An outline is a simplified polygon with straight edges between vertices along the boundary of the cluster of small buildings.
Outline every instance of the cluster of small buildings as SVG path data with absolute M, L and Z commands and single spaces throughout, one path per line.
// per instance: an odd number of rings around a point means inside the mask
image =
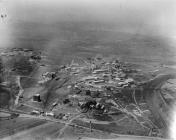
M 137 85 L 136 84 L 135 80 L 131 77 L 130 78 L 130 73 L 132 73 L 137 72 L 133 69 L 128 68 L 126 64 L 121 62 L 117 59 L 109 61 L 109 60 L 105 58 L 106 59 L 95 59 L 90 62 L 86 62 L 85 64 L 81 64 L 75 63 L 73 62 L 69 65 L 60 66 L 58 71 L 54 72 L 47 72 L 43 74 L 42 75 L 42 80 L 37 83 L 42 84 L 52 80 L 56 77 L 58 77 L 66 74 L 70 76 L 70 80 L 69 83 L 70 83 L 67 87 L 70 91 L 70 96 L 68 96 L 64 101 L 63 99 L 63 104 L 66 104 L 75 97 L 78 101 L 77 107 L 81 109 L 81 112 L 86 112 L 91 109 L 92 110 L 96 110 L 100 112 L 101 113 L 107 113 L 109 110 L 109 105 L 106 104 L 113 104 L 111 103 L 107 103 L 105 102 L 110 100 L 105 100 L 105 98 L 108 99 L 113 97 L 105 91 L 109 89 L 117 90 L 127 88 L 133 88 Z M 40 98 L 36 95 L 33 99 L 39 102 Z M 57 106 L 58 105 L 53 103 L 53 107 Z M 86 96 L 86 98 L 81 98 L 85 96 Z M 60 118 L 60 116 L 59 116 L 55 118 Z M 53 116 L 55 116 L 54 113 Z M 120 98 L 120 93 L 119 96 Z
M 134 87 L 135 85 L 135 80 L 131 77 L 127 75 L 135 71 L 133 69 L 129 69 L 122 63 L 117 60 L 115 60 L 111 62 L 107 62 L 103 61 L 96 66 L 95 65 L 93 69 L 91 69 L 88 64 L 88 66 L 86 66 L 86 69 L 89 69 L 89 71 L 84 73 L 85 72 L 80 71 L 82 70 L 84 71 L 85 68 L 80 70 L 80 68 L 79 66 L 77 70 L 74 66 L 74 68 L 71 68 L 71 70 L 73 69 L 77 71 L 79 71 L 79 73 L 83 73 L 85 74 L 78 75 L 77 82 L 76 80 L 75 85 L 85 85 L 86 88 L 89 84 L 90 87 L 98 88 L 102 88 L 105 86 L 122 87 L 120 88 L 130 87 Z M 90 64 L 91 66 L 96 64 L 92 63 L 94 64 Z
M 101 110 L 101 107 L 96 108 L 96 104 L 101 104 L 101 106 L 103 106 L 107 103 L 102 104 L 100 99 L 100 101 L 96 101 L 96 100 L 102 97 L 102 98 L 110 96 L 106 92 L 107 89 L 119 89 L 130 88 L 134 88 L 136 87 L 136 83 L 134 79 L 128 75 L 131 73 L 138 72 L 133 69 L 128 68 L 125 64 L 117 60 L 110 61 L 106 61 L 106 59 L 103 60 L 96 60 L 92 61 L 83 66 L 75 65 L 69 66 L 69 74 L 71 74 L 77 80 L 74 80 L 72 86 L 68 87 L 72 89 L 72 94 L 78 95 L 79 94 L 92 97 L 93 99 L 89 100 L 85 100 L 80 102 L 80 107 L 83 108 L 83 112 L 88 108 Z M 108 110 L 107 108 L 103 107 L 103 113 L 107 112 Z M 75 71 L 80 72 L 76 74 L 75 75 Z
M 42 74 L 42 78 L 39 82 L 38 80 L 38 84 L 42 85 L 43 84 L 44 84 L 49 81 L 53 79 L 57 76 L 56 73 L 57 72 L 46 72 Z
M 69 119 L 70 115 L 70 113 L 65 113 L 67 114 L 63 113 L 55 113 L 51 111 L 47 112 L 36 110 L 34 110 L 29 114 L 33 115 L 47 117 L 58 119 L 65 121 Z

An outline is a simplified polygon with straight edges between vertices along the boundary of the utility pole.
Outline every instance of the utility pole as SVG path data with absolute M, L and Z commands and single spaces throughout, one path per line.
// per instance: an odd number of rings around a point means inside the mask
M 90 120 L 90 126 L 89 124 L 90 128 L 90 132 L 92 132 L 92 122 Z

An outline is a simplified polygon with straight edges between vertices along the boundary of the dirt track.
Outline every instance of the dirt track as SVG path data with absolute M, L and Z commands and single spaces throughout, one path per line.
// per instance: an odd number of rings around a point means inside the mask
M 47 119 L 47 120 L 52 123 L 40 124 L 41 125 L 35 125 L 35 128 L 30 122 L 30 126 L 28 122 L 24 120 L 26 127 L 30 128 L 31 124 L 33 127 L 31 129 L 27 130 L 22 129 L 25 127 L 23 123 L 23 127 L 19 127 L 18 125 L 14 125 L 15 128 L 13 130 L 16 130 L 13 132 L 18 134 L 15 134 L 13 138 L 14 139 L 22 139 L 26 136 L 30 136 L 31 134 L 35 136 L 40 136 L 38 135 L 46 136 L 44 135 L 48 136 L 56 134 L 57 131 L 57 134 L 59 130 L 63 127 L 63 123 L 60 124 L 59 122 L 53 120 L 53 122 L 49 119 Z M 155 94 L 159 94 L 156 91 L 157 89 L 161 87 L 163 83 L 167 81 L 168 79 L 172 79 L 175 78 L 175 74 L 162 74 L 164 75 L 160 75 L 153 79 L 148 82 L 148 84 L 146 84 L 146 87 L 151 87 L 150 90 L 145 91 L 146 96 L 147 98 L 145 99 L 149 99 L 149 97 L 152 90 L 153 92 L 151 93 Z M 9 135 L 10 130 L 6 129 L 6 133 L 4 129 L 1 129 L 1 137 L 3 137 Z M 28 116 L 30 120 L 30 118 L 37 119 L 38 117 L 33 116 L 24 114 L 24 115 L 20 116 L 23 117 Z M 45 118 L 41 118 L 38 120 L 42 120 L 46 123 Z M 102 122 L 97 121 L 94 123 L 99 123 L 101 124 Z M 21 132 L 19 134 L 18 132 L 22 130 L 24 130 Z M 87 129 L 90 127 L 88 126 L 87 128 L 85 127 Z M 23 122 L 19 123 L 19 125 Z M 4 126 L 4 127 L 6 126 L 2 125 L 0 126 Z M 57 123 L 57 125 L 54 124 Z M 103 124 L 105 123 L 104 121 Z M 10 129 L 12 130 L 12 128 Z M 49 132 L 48 130 L 49 128 Z M 151 92 L 148 92 L 149 91 Z

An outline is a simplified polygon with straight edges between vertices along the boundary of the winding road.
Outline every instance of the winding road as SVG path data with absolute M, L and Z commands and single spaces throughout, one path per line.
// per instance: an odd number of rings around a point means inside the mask
M 171 73 L 173 74 L 163 74 L 159 75 L 153 79 L 149 81 L 144 85 L 143 89 L 144 89 L 143 93 L 148 105 L 154 116 L 156 124 L 161 128 L 167 130 L 169 126 L 169 112 L 171 107 L 166 103 L 160 91 L 161 88 L 163 84 L 164 84 L 170 79 L 175 79 L 176 77 L 176 73 Z

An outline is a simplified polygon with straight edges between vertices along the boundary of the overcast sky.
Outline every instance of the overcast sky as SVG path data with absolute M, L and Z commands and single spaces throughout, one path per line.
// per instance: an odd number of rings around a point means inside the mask
M 42 24 L 52 24 L 56 22 L 63 21 L 89 21 L 94 22 L 109 23 L 113 25 L 113 27 L 120 30 L 121 29 L 132 31 L 140 31 L 153 34 L 154 33 L 176 38 L 176 0 L 1 0 L 0 3 L 1 14 L 7 13 L 8 17 L 7 21 L 1 21 L 0 26 L 1 33 L 5 34 L 0 40 L 6 43 L 11 41 L 3 41 L 6 40 L 10 40 L 11 37 L 10 34 L 15 28 L 12 23 L 25 22 L 34 22 Z

